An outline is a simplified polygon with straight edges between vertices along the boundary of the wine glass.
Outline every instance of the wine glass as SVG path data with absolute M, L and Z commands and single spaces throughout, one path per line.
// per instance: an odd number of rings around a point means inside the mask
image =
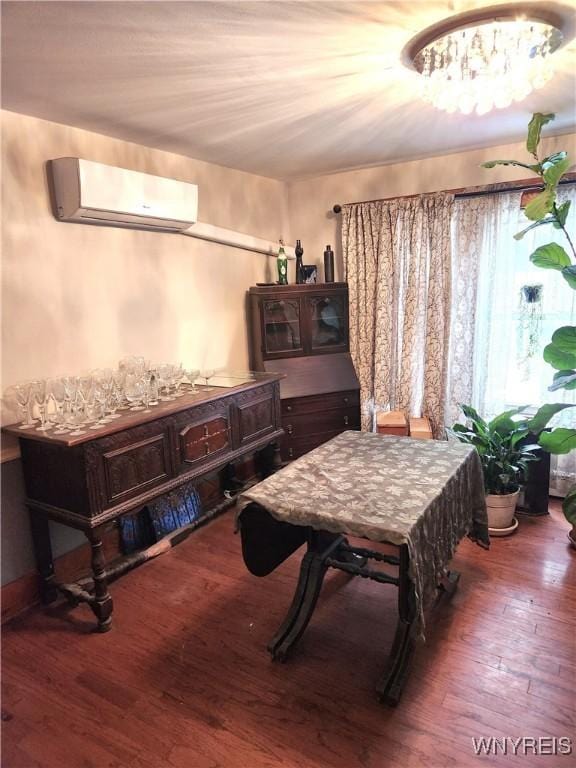
M 160 396 L 158 400 L 165 401 L 170 401 L 175 399 L 169 392 L 173 367 L 171 364 L 163 363 L 158 366 L 159 390 L 165 389 L 165 394 Z
M 200 370 L 199 374 L 201 378 L 205 379 L 205 387 L 208 387 L 208 382 L 210 378 L 214 376 L 216 372 L 214 368 L 205 368 Z
M 49 392 L 47 388 L 47 380 L 43 379 L 38 381 L 34 389 L 34 398 L 39 410 L 41 425 L 36 427 L 36 431 L 40 431 L 44 432 L 50 430 L 50 425 L 48 419 L 48 408 Z
M 57 428 L 54 430 L 54 434 L 64 434 L 70 431 L 66 424 L 65 403 L 66 405 L 66 388 L 64 378 L 58 377 L 48 381 L 47 386 L 51 398 L 55 407 L 55 416 L 54 421 Z
M 146 406 L 138 404 L 143 402 L 146 389 L 146 384 L 142 373 L 127 373 L 125 385 L 125 395 L 129 403 L 133 404 L 129 410 L 136 411 L 145 410 Z
M 172 385 L 174 389 L 173 397 L 176 398 L 182 397 L 185 393 L 180 391 L 180 388 L 184 377 L 184 373 L 182 363 L 177 365 L 173 365 L 172 380 Z
M 195 394 L 198 390 L 196 387 L 195 383 L 200 373 L 199 370 L 192 369 L 188 369 L 183 372 L 191 386 L 191 392 Z
M 149 378 L 149 405 L 154 406 L 159 404 L 159 386 L 158 373 L 155 368 L 151 368 L 148 372 Z
M 95 422 L 90 427 L 91 431 L 99 429 L 106 424 L 109 420 L 106 415 L 106 407 L 108 395 L 105 379 L 98 376 L 94 378 L 90 399 L 87 401 Z
M 78 381 L 78 385 L 75 390 L 70 406 L 70 420 L 75 429 L 70 434 L 70 436 L 77 436 L 86 434 L 86 430 L 81 429 L 86 418 L 86 399 L 83 394 Z
M 36 382 L 26 382 L 24 383 L 15 385 L 14 389 L 15 399 L 22 412 L 23 418 L 23 422 L 18 428 L 22 430 L 33 428 L 35 421 L 32 416 L 31 408 L 33 397 L 33 388 Z
M 109 421 L 114 420 L 121 417 L 121 414 L 117 413 L 116 412 L 123 402 L 123 395 L 117 384 L 115 379 L 113 378 L 110 383 L 108 390 L 106 404 L 106 416 Z

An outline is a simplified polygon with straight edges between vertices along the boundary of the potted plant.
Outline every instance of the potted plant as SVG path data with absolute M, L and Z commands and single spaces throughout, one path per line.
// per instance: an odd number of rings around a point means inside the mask
M 541 159 L 539 150 L 542 128 L 556 118 L 554 114 L 534 113 L 528 126 L 526 148 L 532 157 L 528 161 L 508 160 L 494 160 L 482 164 L 486 169 L 501 165 L 521 167 L 536 175 L 541 180 L 541 189 L 525 207 L 524 212 L 531 224 L 513 237 L 520 241 L 528 231 L 541 226 L 551 227 L 558 235 L 561 231 L 569 251 L 554 241 L 539 247 L 530 255 L 530 261 L 540 268 L 554 270 L 560 274 L 569 288 L 576 291 L 576 247 L 567 229 L 566 224 L 571 201 L 559 203 L 557 197 L 558 187 L 571 167 L 571 160 L 563 150 Z M 554 332 L 550 342 L 543 351 L 543 358 L 555 371 L 549 391 L 576 390 L 576 326 L 563 326 Z M 557 427 L 540 435 L 539 442 L 544 449 L 553 454 L 567 454 L 576 449 L 576 428 Z M 572 527 L 568 537 L 576 549 L 576 484 L 568 490 L 562 505 L 565 516 Z
M 535 443 L 525 444 L 525 439 L 530 436 L 534 439 L 542 432 L 553 415 L 566 406 L 556 405 L 543 405 L 532 418 L 517 418 L 527 406 L 521 406 L 504 412 L 488 422 L 481 417 L 473 407 L 466 405 L 461 405 L 462 410 L 468 422 L 467 424 L 456 423 L 448 432 L 459 440 L 474 446 L 480 457 L 483 470 L 489 528 L 495 531 L 506 531 L 511 533 L 515 530 L 514 515 L 519 493 L 529 464 L 540 459 L 541 446 Z

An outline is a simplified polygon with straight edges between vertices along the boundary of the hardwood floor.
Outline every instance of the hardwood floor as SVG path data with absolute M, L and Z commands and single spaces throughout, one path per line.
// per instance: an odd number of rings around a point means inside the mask
M 428 621 L 428 643 L 417 650 L 414 670 L 397 710 L 379 706 L 372 690 L 393 637 L 396 589 L 333 572 L 327 577 L 318 609 L 294 656 L 284 665 L 271 663 L 265 648 L 291 600 L 300 556 L 296 555 L 268 578 L 255 579 L 245 571 L 230 512 L 213 522 L 166 555 L 130 573 L 111 586 L 115 603 L 114 630 L 105 636 L 90 633 L 93 618 L 86 607 L 33 608 L 4 627 L 2 768 L 427 768 L 465 768 L 483 765 L 574 766 L 574 756 L 475 756 L 471 737 L 572 737 L 575 754 L 576 626 L 576 552 L 568 548 L 566 523 L 556 508 L 550 518 L 521 518 L 519 532 L 509 539 L 494 539 L 489 553 L 464 540 L 452 565 L 462 573 L 459 590 L 451 600 L 439 603 Z

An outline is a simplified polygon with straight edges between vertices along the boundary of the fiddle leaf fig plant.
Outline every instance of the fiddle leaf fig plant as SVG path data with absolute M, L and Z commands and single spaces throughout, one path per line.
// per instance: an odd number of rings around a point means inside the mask
M 560 230 L 569 250 L 556 242 L 551 242 L 536 249 L 530 256 L 531 261 L 536 267 L 558 271 L 570 289 L 576 290 L 576 249 L 566 226 L 567 217 L 572 202 L 557 203 L 557 187 L 570 167 L 571 162 L 566 152 L 562 151 L 543 158 L 538 155 L 542 128 L 556 118 L 554 114 L 534 113 L 528 126 L 526 148 L 536 162 L 528 163 L 512 160 L 495 160 L 484 163 L 483 167 L 492 168 L 498 165 L 510 165 L 524 168 L 540 177 L 543 188 L 525 207 L 524 212 L 531 223 L 515 235 L 515 239 L 521 240 L 527 232 L 538 227 L 551 225 L 554 230 Z M 555 371 L 549 391 L 576 389 L 576 326 L 563 326 L 555 331 L 543 352 L 544 359 Z M 566 454 L 576 449 L 576 429 L 559 427 L 539 434 L 539 446 L 554 454 Z M 569 522 L 576 527 L 576 485 L 568 491 L 563 503 L 563 510 Z M 542 407 L 539 412 L 547 407 L 556 408 L 556 404 Z

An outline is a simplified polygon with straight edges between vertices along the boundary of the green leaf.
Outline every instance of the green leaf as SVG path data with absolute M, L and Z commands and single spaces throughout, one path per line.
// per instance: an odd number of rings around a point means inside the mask
M 530 261 L 536 266 L 546 269 L 562 270 L 566 267 L 571 266 L 571 262 L 570 258 L 564 249 L 559 245 L 555 243 L 549 243 L 538 248 L 531 254 Z
M 558 404 L 546 404 L 540 407 L 532 419 L 528 423 L 528 427 L 532 433 L 538 434 L 540 432 L 544 429 L 555 414 L 565 409 L 573 406 L 570 404 Z
M 466 405 L 460 405 L 462 410 L 467 419 L 471 420 L 473 424 L 477 429 L 474 430 L 486 431 L 487 427 L 487 423 L 481 418 L 475 409 L 470 406 Z
M 567 157 L 567 151 L 560 151 L 544 158 L 541 162 L 541 166 L 543 171 L 545 171 L 552 166 L 563 160 Z
M 576 355 L 576 326 L 564 326 L 557 329 L 552 336 L 552 343 L 563 351 Z M 576 368 L 576 365 L 572 364 L 565 367 Z
M 572 289 L 576 290 L 576 265 L 572 265 L 562 269 L 562 275 Z
M 546 187 L 546 188 L 530 201 L 525 207 L 524 212 L 527 218 L 533 221 L 540 220 L 542 219 L 553 210 L 556 195 L 555 188 Z
M 569 210 L 572 202 L 569 199 L 557 207 L 555 212 L 558 222 L 557 226 L 564 226 L 566 222 Z
M 540 226 L 550 224 L 555 224 L 556 220 L 552 217 L 550 217 L 534 222 L 520 232 L 515 234 L 514 237 L 515 240 L 521 240 L 526 233 L 531 230 Z
M 543 360 L 557 370 L 562 370 L 576 368 L 576 355 L 561 349 L 554 343 L 550 343 L 543 349 Z
M 518 426 L 518 422 L 513 421 L 511 417 L 520 413 L 525 410 L 528 406 L 525 405 L 518 407 L 504 412 L 495 417 L 488 425 L 488 429 L 491 431 L 495 431 L 502 435 L 505 435 L 516 428 Z
M 570 168 L 570 160 L 567 156 L 550 165 L 544 172 L 543 176 L 548 188 L 555 188 L 564 174 Z
M 540 446 L 552 454 L 567 454 L 576 448 L 576 430 L 559 427 L 549 432 L 544 432 L 540 435 L 539 442 Z
M 529 429 L 525 428 L 522 428 L 513 435 L 510 441 L 511 448 L 514 448 L 520 440 L 521 440 L 529 434 Z
M 555 115 L 551 113 L 544 114 L 540 113 L 534 113 L 528 126 L 528 131 L 526 145 L 527 150 L 537 159 L 537 151 L 540 140 L 542 127 L 555 119 Z
M 547 390 L 552 392 L 561 389 L 573 390 L 576 389 L 576 370 L 561 370 L 553 375 L 553 384 Z
M 490 169 L 500 165 L 505 166 L 512 166 L 521 167 L 531 171 L 542 177 L 542 168 L 540 164 L 528 164 L 514 160 L 493 160 L 482 163 L 481 167 L 488 169 Z
M 565 516 L 568 521 L 572 526 L 576 526 L 576 486 L 572 486 L 569 490 L 564 499 L 562 504 L 562 508 Z

